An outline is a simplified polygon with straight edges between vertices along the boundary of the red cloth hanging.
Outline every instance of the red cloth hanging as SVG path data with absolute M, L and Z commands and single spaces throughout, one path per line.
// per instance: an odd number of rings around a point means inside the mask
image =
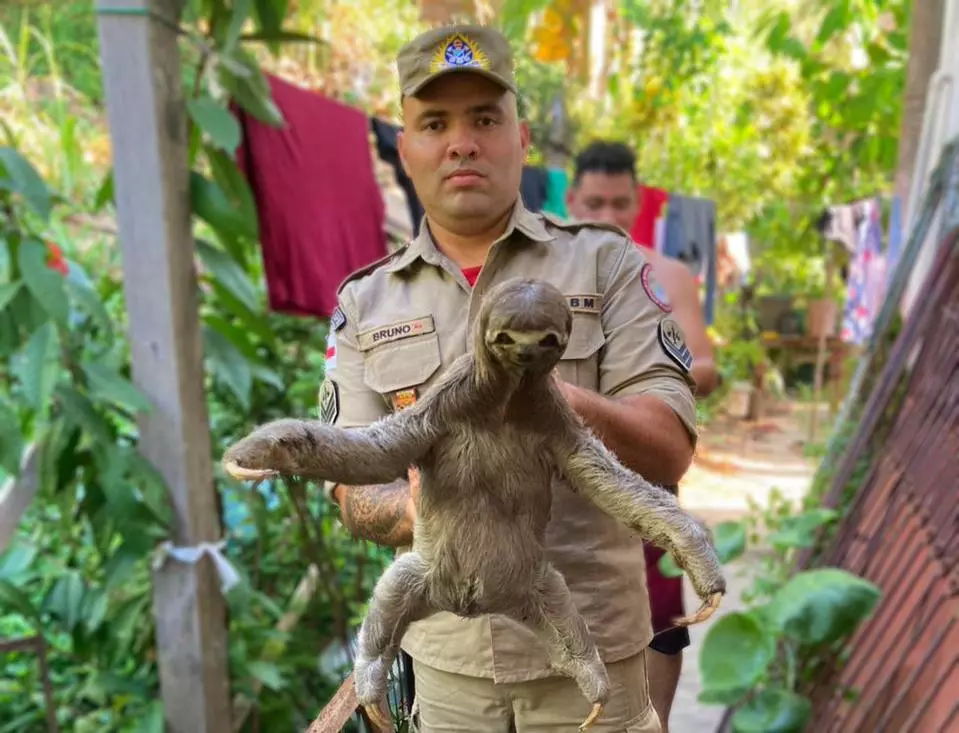
M 638 245 L 651 249 L 655 248 L 655 222 L 662 214 L 663 207 L 668 203 L 669 195 L 667 191 L 657 188 L 639 185 L 639 210 L 630 233 L 632 238 Z
M 251 186 L 258 210 L 262 253 L 270 308 L 277 312 L 328 317 L 336 306 L 336 289 L 348 274 L 388 254 L 384 225 L 385 205 L 375 177 L 369 137 L 370 121 L 363 112 L 267 74 L 274 101 L 287 123 L 281 128 L 270 127 L 239 110 L 244 140 L 236 156 Z

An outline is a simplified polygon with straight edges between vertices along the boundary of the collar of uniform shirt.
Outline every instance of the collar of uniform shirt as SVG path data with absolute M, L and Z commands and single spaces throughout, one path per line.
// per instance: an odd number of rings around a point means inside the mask
M 419 258 L 437 266 L 440 261 L 440 254 L 429 232 L 425 215 L 417 237 L 413 239 L 403 252 L 384 268 L 387 272 L 397 272 L 409 266 Z M 518 198 L 505 231 L 498 241 L 505 240 L 511 236 L 514 231 L 519 231 L 528 241 L 541 242 L 553 241 L 554 237 L 548 232 L 541 218 L 527 209 Z

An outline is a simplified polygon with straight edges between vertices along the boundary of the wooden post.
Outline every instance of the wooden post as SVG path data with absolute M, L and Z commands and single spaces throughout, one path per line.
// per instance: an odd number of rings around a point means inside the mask
M 186 112 L 181 90 L 180 58 L 175 27 L 181 8 L 180 0 L 97 0 L 102 67 L 114 162 L 115 198 L 123 256 L 124 289 L 129 317 L 133 380 L 155 407 L 140 419 L 140 451 L 164 475 L 174 512 L 173 545 L 192 547 L 221 538 L 213 481 L 211 449 L 204 383 L 202 340 L 198 314 L 188 164 Z M 171 733 L 230 733 L 231 727 L 225 608 L 214 564 L 205 556 L 194 566 L 169 560 L 154 574 L 154 610 L 161 690 L 165 708 L 166 730 Z

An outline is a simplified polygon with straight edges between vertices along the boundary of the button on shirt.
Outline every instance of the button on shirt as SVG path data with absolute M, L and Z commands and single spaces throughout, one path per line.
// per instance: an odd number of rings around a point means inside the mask
M 337 299 L 345 321 L 330 331 L 334 358 L 328 362 L 326 379 L 334 383 L 338 401 L 333 420 L 341 427 L 366 426 L 426 390 L 445 367 L 472 347 L 468 335 L 484 292 L 502 280 L 517 276 L 543 278 L 565 293 L 574 317 L 570 341 L 558 369 L 563 380 L 613 398 L 639 394 L 655 395 L 672 408 L 696 441 L 695 408 L 688 371 L 665 350 L 659 324 L 669 315 L 646 294 L 652 273 L 644 272 L 645 256 L 622 231 L 598 224 L 565 222 L 543 213 L 531 213 L 518 202 L 504 234 L 493 244 L 473 287 L 461 269 L 437 249 L 424 222 L 416 239 L 392 256 L 355 274 L 341 285 Z M 652 638 L 642 539 L 557 480 L 547 538 L 547 557 L 563 575 L 607 663 L 623 659 L 642 651 Z M 446 671 L 495 679 L 504 684 L 555 675 L 548 665 L 545 647 L 529 628 L 497 614 L 468 620 L 443 611 L 411 625 L 401 645 L 415 660 Z

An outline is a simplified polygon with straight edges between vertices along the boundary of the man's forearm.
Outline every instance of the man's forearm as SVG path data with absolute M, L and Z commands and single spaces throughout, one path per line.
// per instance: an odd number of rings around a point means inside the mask
M 568 394 L 572 406 L 588 426 L 624 464 L 653 483 L 664 484 L 676 484 L 686 472 L 692 460 L 693 448 L 691 437 L 679 418 L 666 403 L 652 395 L 632 395 L 619 400 L 611 399 L 585 389 L 573 386 Z
M 691 369 L 691 375 L 696 383 L 696 391 L 695 395 L 697 399 L 702 399 L 709 396 L 719 385 L 720 381 L 719 374 L 715 362 L 711 359 L 694 359 Z
M 413 535 L 413 526 L 408 509 L 411 498 L 409 483 L 403 478 L 389 484 L 362 486 L 337 485 L 332 495 L 340 507 L 343 523 L 354 537 L 365 539 L 381 545 L 394 547 L 411 545 Z

